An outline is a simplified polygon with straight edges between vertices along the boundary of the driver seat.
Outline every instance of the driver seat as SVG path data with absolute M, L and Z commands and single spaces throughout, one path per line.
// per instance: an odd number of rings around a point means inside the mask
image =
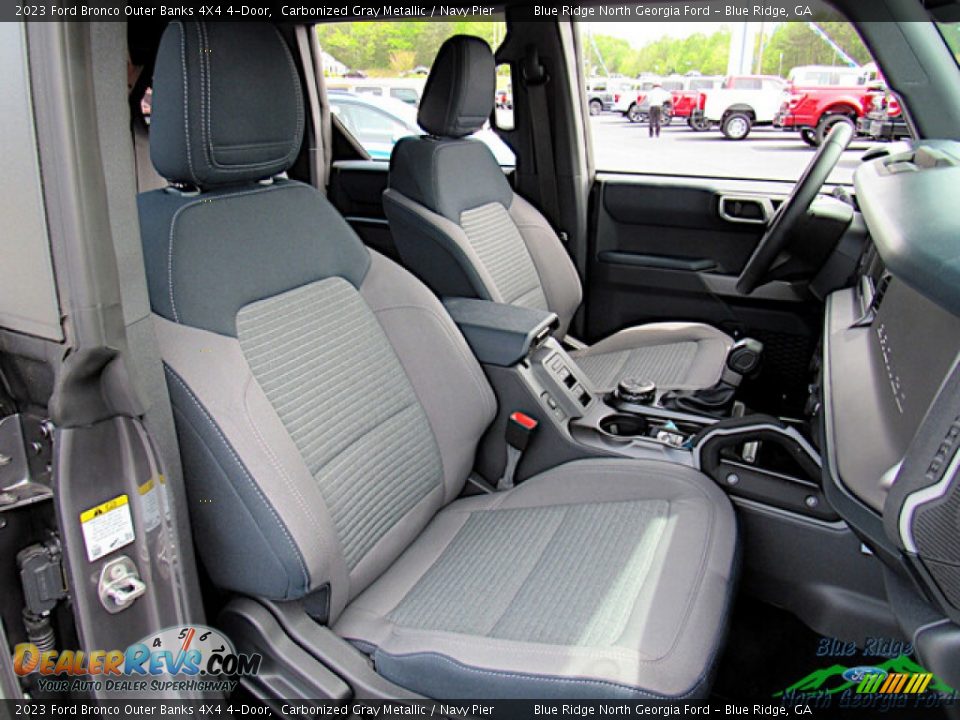
M 556 233 L 536 208 L 514 192 L 490 150 L 483 142 L 465 137 L 480 129 L 492 113 L 495 89 L 495 62 L 490 46 L 476 37 L 456 36 L 443 43 L 430 72 L 419 109 L 418 122 L 430 135 L 404 138 L 395 146 L 391 159 L 389 183 L 382 199 L 395 244 L 405 265 L 439 295 L 471 297 L 554 312 L 561 319 L 557 336 L 563 339 L 582 298 L 581 283 L 574 266 Z M 660 389 L 693 390 L 711 387 L 720 380 L 733 338 L 703 323 L 667 322 L 626 328 L 594 344 L 571 353 L 598 391 L 613 389 L 621 378 L 632 376 L 655 382 Z

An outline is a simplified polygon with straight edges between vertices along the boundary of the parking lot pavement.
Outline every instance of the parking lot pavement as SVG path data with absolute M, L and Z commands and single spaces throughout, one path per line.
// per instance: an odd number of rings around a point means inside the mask
M 590 117 L 595 163 L 597 171 L 637 172 L 705 177 L 735 177 L 759 179 L 796 181 L 816 151 L 804 143 L 797 132 L 787 132 L 768 127 L 754 128 L 744 141 L 727 141 L 719 130 L 696 132 L 690 129 L 682 119 L 675 119 L 671 125 L 663 128 L 659 139 L 649 137 L 647 123 L 632 123 L 616 112 Z M 831 182 L 850 183 L 862 156 L 875 143 L 856 140 L 844 154 L 831 178 Z

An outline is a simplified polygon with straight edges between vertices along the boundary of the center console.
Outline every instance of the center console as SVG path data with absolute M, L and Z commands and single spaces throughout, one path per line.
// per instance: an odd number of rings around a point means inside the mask
M 577 352 L 554 337 L 556 325 L 553 314 L 477 301 L 446 303 L 480 361 L 499 402 L 497 414 L 481 441 L 467 492 L 496 492 L 506 476 L 517 484 L 568 461 L 625 458 L 685 465 L 697 469 L 727 494 L 736 508 L 743 552 L 741 587 L 752 596 L 792 612 L 821 634 L 854 640 L 869 636 L 895 637 L 899 630 L 885 603 L 884 581 L 876 558 L 835 512 L 836 503 L 824 494 L 824 461 L 810 437 L 810 423 L 750 413 L 737 404 L 734 411 L 722 416 L 678 410 L 663 405 L 665 389 L 652 387 L 644 378 L 621 378 L 615 395 L 610 388 L 595 388 L 576 360 Z M 518 456 L 514 422 L 518 415 L 538 422 Z
M 803 434 L 800 423 L 763 415 L 742 415 L 742 407 L 728 414 L 690 412 L 670 401 L 671 396 L 643 378 L 622 378 L 613 391 L 595 388 L 569 351 L 552 335 L 558 323 L 552 313 L 477 300 L 456 298 L 444 302 L 494 385 L 500 404 L 500 414 L 484 441 L 478 463 L 485 477 L 498 478 L 504 466 L 506 429 L 511 412 L 520 411 L 540 421 L 537 434 L 520 463 L 517 481 L 561 462 L 588 457 L 607 456 L 666 461 L 696 467 L 716 482 L 734 498 L 829 522 L 837 519 L 822 495 L 820 455 Z M 741 369 L 756 361 L 759 350 L 753 345 L 738 343 L 730 355 Z

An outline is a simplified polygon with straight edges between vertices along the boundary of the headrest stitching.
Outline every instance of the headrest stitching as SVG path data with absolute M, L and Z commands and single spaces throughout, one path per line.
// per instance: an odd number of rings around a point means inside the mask
M 183 86 L 183 109 L 184 127 L 186 135 L 186 147 L 187 161 L 190 177 L 197 186 L 199 182 L 194 167 L 192 159 L 190 136 L 189 110 L 187 98 L 189 94 L 187 66 L 186 45 L 185 29 L 182 22 L 177 21 L 173 24 L 177 26 L 180 37 L 182 78 Z
M 247 172 L 258 167 L 267 167 L 282 161 L 289 163 L 294 159 L 299 147 L 293 145 L 303 132 L 304 121 L 303 100 L 298 76 L 288 48 L 276 29 L 271 26 L 275 39 L 279 44 L 284 56 L 289 72 L 296 103 L 296 122 L 293 135 L 284 144 L 290 145 L 290 150 L 279 158 L 265 160 L 258 163 L 245 163 L 227 167 L 216 160 L 212 126 L 212 72 L 210 63 L 209 40 L 206 22 L 198 22 L 198 31 L 202 36 L 200 71 L 201 75 L 201 123 L 206 132 L 204 144 L 210 166 L 222 172 Z
M 196 24 L 199 44 L 200 59 L 199 63 L 200 79 L 200 97 L 201 135 L 203 140 L 204 152 L 211 167 L 216 167 L 213 150 L 212 133 L 212 124 L 210 120 L 212 100 L 210 90 L 209 65 L 210 46 L 205 22 L 200 21 Z

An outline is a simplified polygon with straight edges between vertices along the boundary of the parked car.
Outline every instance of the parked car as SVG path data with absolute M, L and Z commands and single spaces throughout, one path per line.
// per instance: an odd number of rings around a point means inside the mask
M 327 95 L 331 110 L 345 128 L 374 160 L 389 160 L 394 147 L 399 140 L 405 137 L 425 134 L 417 123 L 417 110 L 408 104 L 390 97 L 377 97 L 334 90 Z M 488 127 L 475 133 L 474 137 L 488 146 L 501 165 L 515 165 L 514 152 Z
M 871 93 L 866 86 L 858 86 L 813 85 L 791 87 L 780 109 L 774 119 L 774 126 L 785 130 L 798 131 L 804 142 L 813 147 L 818 147 L 834 125 L 841 122 L 850 124 L 855 130 L 858 121 L 867 111 Z
M 867 94 L 864 104 L 865 113 L 858 118 L 857 125 L 858 134 L 868 137 L 874 140 L 897 140 L 911 136 L 898 99 L 884 87 L 874 86 Z
M 345 82 L 338 80 L 328 80 L 329 88 L 333 90 L 345 90 L 358 95 L 365 95 L 388 98 L 393 98 L 409 105 L 418 106 L 425 83 L 424 78 L 411 78 L 407 79 L 391 79 L 363 80 L 359 82 Z
M 718 125 L 726 138 L 732 140 L 741 140 L 747 137 L 754 126 L 772 124 L 782 104 L 785 84 L 781 77 L 767 75 L 728 76 L 720 88 L 700 92 L 698 106 L 691 115 L 691 127 L 701 130 Z

